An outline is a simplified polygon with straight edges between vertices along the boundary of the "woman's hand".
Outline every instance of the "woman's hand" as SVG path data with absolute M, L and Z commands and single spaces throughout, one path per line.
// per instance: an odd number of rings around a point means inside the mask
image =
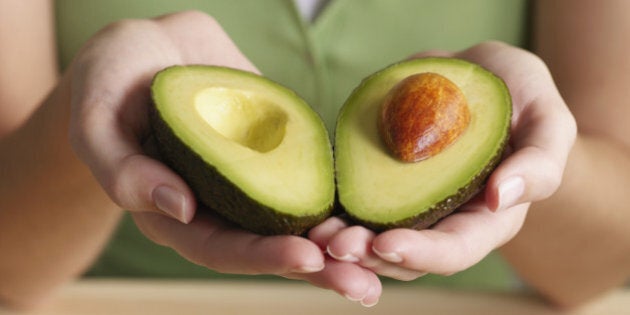
M 510 146 L 510 152 L 489 178 L 485 192 L 427 230 L 396 229 L 377 234 L 361 226 L 349 226 L 338 218 L 332 218 L 311 231 L 309 237 L 338 261 L 355 263 L 378 274 L 402 280 L 411 280 L 428 273 L 450 275 L 473 266 L 493 250 L 511 240 L 521 228 L 531 202 L 545 199 L 555 192 L 561 181 L 568 155 L 576 136 L 575 122 L 558 91 L 546 66 L 541 60 L 529 52 L 500 43 L 491 42 L 478 45 L 459 53 L 431 52 L 420 54 L 414 57 L 435 55 L 455 57 L 465 59 L 481 65 L 505 80 L 513 99 L 513 113 Z
M 325 258 L 320 248 L 308 239 L 295 236 L 260 236 L 237 228 L 209 213 L 195 213 L 197 206 L 192 192 L 180 177 L 148 153 L 152 151 L 147 112 L 150 103 L 149 86 L 153 75 L 161 69 L 176 64 L 206 64 L 226 66 L 254 72 L 259 72 L 238 49 L 217 23 L 205 14 L 194 12 L 184 12 L 150 20 L 132 20 L 116 23 L 104 29 L 86 44 L 71 66 L 72 84 L 72 111 L 70 137 L 74 149 L 83 162 L 89 166 L 94 175 L 113 201 L 121 207 L 132 212 L 134 220 L 146 236 L 157 243 L 171 247 L 188 260 L 223 273 L 253 274 L 274 274 L 292 278 L 306 279 L 319 286 L 333 288 L 343 295 L 353 296 L 351 281 L 340 283 L 335 274 L 342 272 L 348 275 L 347 280 L 351 280 L 353 273 L 364 273 L 363 268 L 351 263 L 332 262 L 325 269 Z M 378 283 L 370 287 L 379 287 L 378 279 L 370 272 L 368 278 Z
M 192 193 L 183 180 L 163 164 L 147 155 L 143 147 L 150 144 L 150 127 L 148 123 L 148 107 L 151 102 L 149 88 L 152 78 L 156 72 L 171 65 L 199 63 L 227 66 L 254 72 L 259 72 L 237 48 L 214 20 L 198 12 L 187 12 L 162 17 L 154 20 L 128 20 L 115 23 L 102 30 L 85 45 L 74 60 L 69 71 L 72 77 L 70 139 L 74 149 L 83 162 L 88 165 L 97 179 L 112 199 L 121 207 L 131 211 L 150 211 L 165 214 L 187 224 L 193 217 L 196 206 Z

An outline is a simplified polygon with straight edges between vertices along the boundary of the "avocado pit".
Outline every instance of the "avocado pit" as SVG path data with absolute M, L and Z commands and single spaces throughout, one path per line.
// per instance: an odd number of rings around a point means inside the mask
M 466 129 L 470 122 L 470 113 L 465 96 L 455 83 L 440 74 L 428 72 L 408 76 L 392 88 L 386 96 L 382 105 L 379 121 L 379 130 L 382 140 L 394 156 L 404 162 L 417 162 L 431 157 L 441 152 L 455 141 Z

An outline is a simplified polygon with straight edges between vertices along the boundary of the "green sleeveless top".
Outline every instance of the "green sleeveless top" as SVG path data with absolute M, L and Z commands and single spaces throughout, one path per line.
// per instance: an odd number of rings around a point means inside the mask
M 499 40 L 518 46 L 524 46 L 527 39 L 527 4 L 525 0 L 331 0 L 313 23 L 304 22 L 292 0 L 213 0 L 113 0 L 103 1 L 57 0 L 55 9 L 60 64 L 63 69 L 67 66 L 80 46 L 99 29 L 109 23 L 124 18 L 144 18 L 182 10 L 194 9 L 204 11 L 216 18 L 247 57 L 268 77 L 295 90 L 321 115 L 332 135 L 337 112 L 350 92 L 363 78 L 377 70 L 417 52 L 432 49 L 460 50 L 486 40 Z M 181 278 L 223 277 L 248 278 L 244 276 L 220 275 L 186 261 L 170 249 L 153 244 L 139 232 L 129 217 L 125 216 L 116 234 L 99 260 L 86 275 L 91 276 L 174 277 Z M 507 289 L 518 283 L 506 263 L 494 253 L 477 265 L 451 277 L 429 276 L 418 279 L 416 283 L 475 288 Z

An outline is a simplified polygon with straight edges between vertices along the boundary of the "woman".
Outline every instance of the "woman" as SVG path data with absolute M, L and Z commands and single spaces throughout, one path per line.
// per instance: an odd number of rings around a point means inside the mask
M 623 104 L 630 73 L 625 65 L 630 45 L 621 39 L 630 25 L 623 12 L 630 12 L 626 1 L 537 1 L 531 13 L 532 54 L 511 45 L 525 46 L 527 7 L 524 2 L 482 1 L 464 5 L 455 1 L 330 2 L 312 26 L 301 21 L 291 1 L 254 1 L 235 4 L 208 1 L 189 6 L 182 2 L 124 2 L 13 1 L 0 1 L 0 131 L 0 165 L 2 173 L 0 189 L 0 299 L 6 304 L 22 308 L 42 302 L 54 288 L 80 275 L 92 265 L 112 236 L 125 208 L 142 232 L 155 243 L 171 248 L 188 260 L 221 273 L 270 274 L 308 281 L 369 306 L 377 303 L 382 287 L 377 274 L 408 281 L 427 273 L 452 274 L 471 267 L 496 247 L 526 283 L 558 306 L 572 307 L 628 280 L 629 238 L 624 225 L 630 215 L 625 209 L 629 198 L 623 190 L 630 179 L 628 125 L 623 122 L 630 109 Z M 194 197 L 182 179 L 150 155 L 151 146 L 146 117 L 148 83 L 155 72 L 169 65 L 200 63 L 226 66 L 262 73 L 299 91 L 324 117 L 329 127 L 342 100 L 359 79 L 383 66 L 415 53 L 419 56 L 434 55 L 453 56 L 476 62 L 504 78 L 514 99 L 512 151 L 490 177 L 481 206 L 465 207 L 427 231 L 395 230 L 377 235 L 333 217 L 312 230 L 307 238 L 288 236 L 263 237 L 232 228 L 216 217 L 197 213 Z M 149 19 L 121 20 L 92 35 L 97 28 L 123 17 L 144 17 L 194 8 L 207 12 L 187 11 Z M 484 42 L 491 39 L 512 43 Z

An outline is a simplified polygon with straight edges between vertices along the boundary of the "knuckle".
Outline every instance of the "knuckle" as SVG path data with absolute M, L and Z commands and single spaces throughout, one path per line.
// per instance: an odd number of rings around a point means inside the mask
M 103 32 L 126 32 L 130 30 L 130 29 L 134 29 L 141 25 L 147 24 L 147 20 L 137 19 L 125 18 L 127 19 L 121 19 L 113 22 L 107 25 L 103 28 Z
M 346 230 L 346 232 L 351 234 L 352 235 L 358 235 L 369 234 L 367 235 L 373 234 L 371 231 L 364 227 L 360 225 L 355 225 L 348 227 Z
M 197 21 L 209 24 L 210 25 L 219 25 L 216 19 L 212 16 L 202 11 L 198 10 L 186 10 L 175 14 L 179 17 L 186 20 Z
M 123 175 L 118 170 L 116 173 L 111 175 L 104 179 L 102 185 L 104 189 L 108 194 L 112 200 L 118 205 L 123 208 L 130 208 L 126 200 L 126 189 L 124 184 Z M 133 210 L 132 208 L 127 210 Z
M 497 40 L 486 40 L 477 45 L 479 47 L 477 48 L 486 49 L 501 49 L 505 48 L 510 47 L 509 45 L 504 42 Z
M 146 26 L 149 22 L 149 20 L 125 18 L 127 19 L 122 19 L 109 23 L 99 30 L 93 38 L 100 38 L 117 36 L 125 34 L 131 33 L 140 27 Z M 82 51 L 83 53 L 79 55 L 86 55 L 84 51 L 89 51 L 89 48 L 101 49 L 100 45 L 90 45 L 94 44 L 94 40 L 90 40 L 87 44 Z
M 102 178 L 101 182 L 103 187 L 113 201 L 122 208 L 133 211 L 149 211 L 153 209 L 143 202 L 144 196 L 138 194 L 136 189 L 134 189 L 132 176 L 127 174 L 138 174 L 133 172 L 137 165 L 138 164 L 131 160 L 134 156 L 127 156 L 116 163 L 116 168 L 109 168 L 103 171 L 100 177 Z
M 167 22 L 167 24 L 176 24 L 189 29 L 194 29 L 198 31 L 211 32 L 215 32 L 218 30 L 222 29 L 218 21 L 212 16 L 202 11 L 198 10 L 184 10 L 186 11 L 181 11 L 164 16 L 158 19 L 159 22 L 161 20 Z

